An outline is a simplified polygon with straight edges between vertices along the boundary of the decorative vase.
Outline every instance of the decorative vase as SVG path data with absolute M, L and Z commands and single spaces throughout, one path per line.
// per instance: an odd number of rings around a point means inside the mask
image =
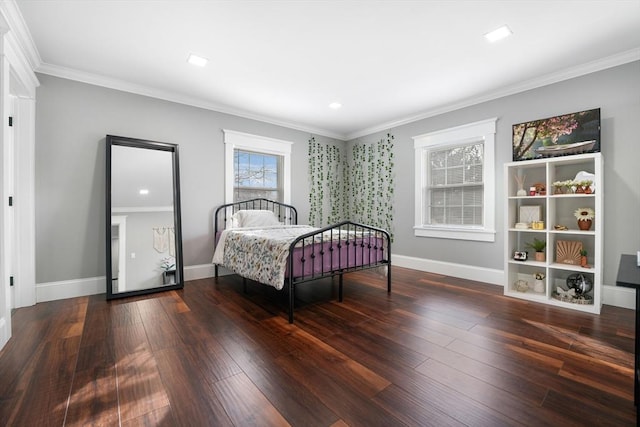
M 541 293 L 545 292 L 545 284 L 543 280 L 537 279 L 536 279 L 534 283 L 534 292 Z
M 524 186 L 525 176 L 520 176 L 516 174 L 515 177 L 514 177 L 517 183 L 518 187 L 518 189 L 515 196 L 519 196 L 519 197 L 528 195 L 526 194 L 528 193 L 524 190 Z
M 167 270 L 162 273 L 163 281 L 163 285 L 175 284 L 175 270 Z
M 545 253 L 543 252 L 535 252 L 535 260 L 540 262 L 544 262 L 545 260 Z
M 588 266 L 587 261 L 587 256 L 581 256 L 580 263 L 581 266 L 586 268 Z
M 589 219 L 585 220 L 578 220 L 578 226 L 580 230 L 586 231 L 590 230 L 592 224 L 592 220 L 587 220 Z

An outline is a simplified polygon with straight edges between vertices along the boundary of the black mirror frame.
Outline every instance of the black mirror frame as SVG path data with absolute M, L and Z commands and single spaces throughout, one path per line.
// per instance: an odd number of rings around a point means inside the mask
M 178 145 L 174 144 L 112 135 L 106 135 L 106 204 L 105 208 L 106 216 L 105 220 L 106 264 L 106 296 L 107 300 L 179 289 L 184 288 L 184 283 L 181 223 L 180 184 L 179 175 L 179 162 Z M 112 282 L 111 225 L 112 210 L 111 205 L 111 163 L 112 146 L 122 146 L 171 152 L 173 168 L 173 192 L 175 235 L 176 283 L 153 288 L 113 293 Z

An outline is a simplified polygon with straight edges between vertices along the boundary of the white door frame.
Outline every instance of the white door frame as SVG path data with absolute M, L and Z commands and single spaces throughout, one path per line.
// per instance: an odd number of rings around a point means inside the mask
M 118 256 L 118 292 L 126 291 L 126 238 L 127 240 L 126 231 L 126 215 L 113 215 L 111 218 L 111 222 L 112 226 L 117 225 L 118 227 L 118 241 L 119 245 Z M 111 269 L 111 266 L 107 267 Z M 110 284 L 106 285 L 110 287 Z
M 0 3 L 0 164 L 2 168 L 0 175 L 0 256 L 0 350 L 11 337 L 11 314 L 12 306 L 21 307 L 35 304 L 35 118 L 35 106 L 36 88 L 39 83 L 33 71 L 39 61 L 39 57 L 24 26 L 24 22 L 14 2 L 4 1 Z M 8 120 L 12 99 L 14 110 L 13 131 L 9 127 Z M 9 278 L 9 271 L 14 278 L 13 301 Z M 8 145 L 13 132 L 14 149 Z M 9 195 L 13 198 L 13 207 L 8 206 Z
M 5 227 L 3 231 L 6 235 L 4 252 L 5 268 L 5 275 L 10 278 L 15 276 L 17 259 L 15 255 L 17 238 L 16 233 L 16 225 L 15 208 L 12 206 L 5 206 Z M 3 165 L 4 171 L 3 178 L 6 194 L 10 195 L 13 204 L 13 199 L 12 195 L 16 195 L 15 186 L 15 182 L 16 178 L 15 173 L 16 165 L 14 132 L 14 128 L 12 125 L 7 128 L 5 135 L 3 151 L 6 155 Z M 15 113 L 16 97 L 10 93 L 7 105 L 8 108 L 7 115 L 13 119 Z M 10 309 L 16 308 L 15 295 L 15 286 L 10 286 L 8 304 Z
M 0 347 L 4 346 L 11 336 L 11 294 L 9 283 L 8 271 L 10 263 L 9 251 L 13 249 L 11 247 L 12 233 L 8 230 L 13 226 L 10 222 L 10 210 L 8 203 L 10 188 L 11 174 L 13 169 L 14 161 L 8 141 L 10 137 L 10 132 L 8 124 L 8 117 L 10 101 L 9 89 L 10 79 L 10 64 L 6 54 L 7 47 L 5 34 L 1 34 L 0 43 L 0 157 L 3 171 L 0 175 L 0 202 L 2 206 L 0 210 L 0 225 L 1 229 L 0 240 Z

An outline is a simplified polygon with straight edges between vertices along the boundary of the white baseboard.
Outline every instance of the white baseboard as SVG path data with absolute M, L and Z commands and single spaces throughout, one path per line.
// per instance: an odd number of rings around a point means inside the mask
M 36 284 L 36 301 L 37 303 L 97 294 L 106 293 L 106 276 L 69 280 Z
M 631 288 L 626 288 L 608 285 L 603 285 L 603 304 L 635 310 L 636 296 L 636 290 Z
M 195 280 L 207 278 L 214 277 L 215 273 L 213 264 L 203 264 L 201 265 L 185 266 L 184 271 L 185 281 Z
M 36 301 L 37 303 L 57 300 L 106 293 L 106 276 L 96 277 L 44 283 L 36 284 Z M 184 271 L 185 281 L 201 279 L 214 276 L 214 268 L 213 264 L 203 264 L 205 265 L 185 266 Z
M 409 268 L 421 271 L 478 281 L 502 286 L 504 282 L 504 274 L 502 270 L 498 270 L 481 267 L 458 264 L 412 257 L 401 255 L 392 255 L 392 264 L 401 267 Z
M 0 349 L 2 349 L 6 343 L 7 343 L 11 336 L 10 324 L 5 317 L 1 317 L 3 318 L 0 318 Z
M 392 264 L 401 267 L 466 279 L 471 280 L 475 280 L 496 285 L 503 286 L 504 280 L 504 274 L 503 270 L 497 270 L 480 267 L 457 264 L 418 258 L 400 255 L 392 255 Z M 624 288 L 616 286 L 604 285 L 602 298 L 603 304 L 635 310 L 635 290 L 630 288 Z
M 504 284 L 504 271 L 480 267 L 444 262 L 399 255 L 392 255 L 392 264 L 401 267 L 427 272 L 483 282 L 500 286 Z M 42 302 L 105 293 L 105 276 L 36 284 L 36 302 Z M 603 303 L 622 308 L 635 309 L 635 289 L 607 285 L 604 285 L 603 290 Z M 214 277 L 214 264 L 204 264 L 184 267 L 185 281 Z M 4 338 L 8 339 L 10 335 L 6 335 L 6 322 L 0 318 L 0 344 Z M 228 274 L 227 270 L 221 269 L 220 275 Z

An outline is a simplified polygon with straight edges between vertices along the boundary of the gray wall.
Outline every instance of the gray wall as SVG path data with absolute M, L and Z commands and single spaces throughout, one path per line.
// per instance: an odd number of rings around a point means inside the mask
M 640 144 L 639 130 L 640 110 L 640 61 L 484 103 L 390 129 L 395 138 L 396 173 L 395 216 L 395 254 L 502 270 L 504 250 L 503 216 L 503 163 L 511 161 L 511 126 L 516 123 L 594 108 L 601 108 L 601 143 L 605 169 L 604 178 L 605 224 L 604 239 L 604 284 L 614 285 L 620 253 L 634 253 L 640 249 L 640 168 L 638 164 Z M 413 136 L 486 119 L 498 116 L 496 140 L 496 243 L 487 243 L 417 237 L 413 236 L 414 212 L 414 161 Z M 385 136 L 387 131 L 353 140 L 363 142 L 374 141 Z
M 602 150 L 605 161 L 605 284 L 614 284 L 619 255 L 640 250 L 640 169 L 638 165 L 638 122 L 640 114 L 640 61 L 455 111 L 388 130 L 395 136 L 396 173 L 395 254 L 503 270 L 503 163 L 511 160 L 511 125 L 519 122 L 598 107 L 602 109 Z M 308 133 L 229 115 L 38 74 L 41 84 L 37 93 L 36 141 L 36 279 L 38 283 L 101 276 L 105 274 L 104 244 L 104 138 L 110 134 L 177 143 L 180 149 L 184 257 L 186 266 L 210 263 L 213 252 L 211 218 L 214 209 L 224 201 L 223 176 L 224 147 L 222 129 L 226 128 L 295 142 L 292 155 L 293 172 L 292 203 L 300 209 L 300 222 L 308 220 L 307 146 Z M 496 243 L 485 243 L 413 237 L 414 180 L 413 136 L 484 119 L 498 116 L 496 159 Z M 387 131 L 357 139 L 365 142 L 383 138 Z M 316 136 L 319 141 L 329 140 Z
M 183 239 L 185 266 L 210 263 L 213 255 L 212 214 L 216 207 L 224 202 L 224 148 L 222 128 L 295 142 L 292 148 L 292 203 L 300 207 L 300 220 L 308 220 L 307 149 L 308 133 L 225 114 L 39 74 L 40 86 L 37 90 L 36 131 L 36 283 L 105 276 L 105 135 L 110 134 L 179 144 Z M 327 138 L 315 137 L 321 141 Z

